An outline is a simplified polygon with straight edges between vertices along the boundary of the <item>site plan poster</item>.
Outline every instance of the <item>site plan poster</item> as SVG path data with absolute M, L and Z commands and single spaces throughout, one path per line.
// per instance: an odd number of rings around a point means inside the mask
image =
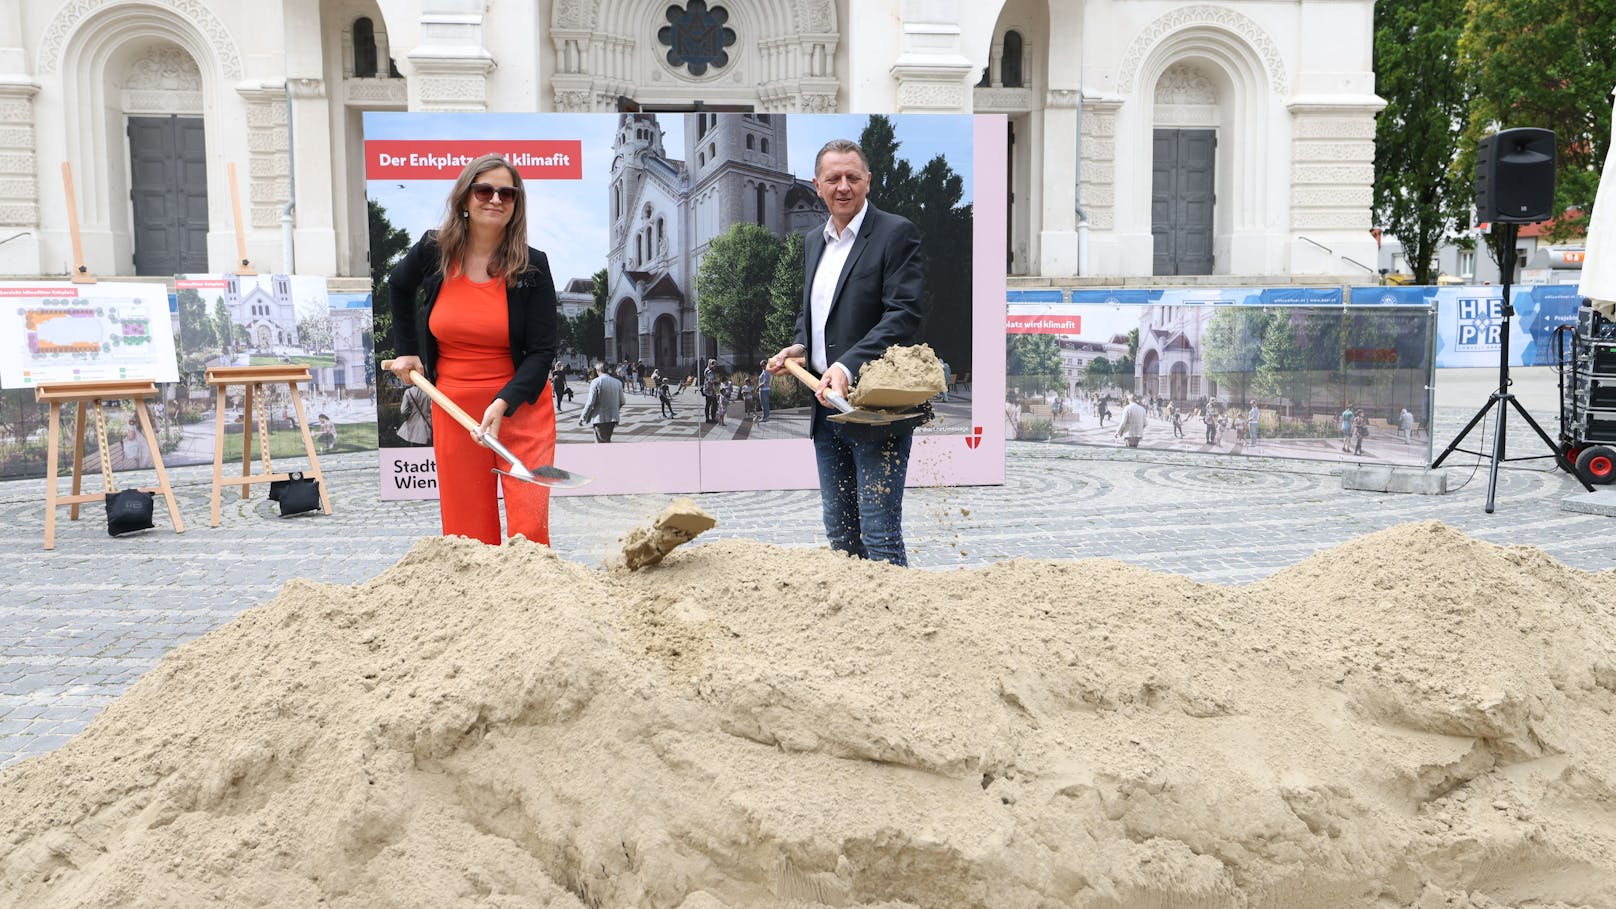
M 166 289 L 160 284 L 122 283 L 75 284 L 68 282 L 0 282 L 0 388 L 27 389 L 45 383 L 133 380 L 177 381 L 175 344 Z

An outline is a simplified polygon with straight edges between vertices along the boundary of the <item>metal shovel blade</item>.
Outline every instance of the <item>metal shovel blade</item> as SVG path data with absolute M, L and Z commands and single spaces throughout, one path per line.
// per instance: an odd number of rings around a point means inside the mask
M 844 396 L 827 392 L 826 399 L 839 413 L 829 416 L 828 419 L 839 422 L 869 425 L 884 425 L 924 417 L 924 413 L 920 411 L 892 412 L 860 409 L 853 406 Z M 784 361 L 785 367 L 811 390 L 817 387 L 819 379 L 804 368 L 802 358 L 789 358 Z
M 550 465 L 543 465 L 534 469 L 530 469 L 513 455 L 498 439 L 490 436 L 483 439 L 483 443 L 497 455 L 508 462 L 509 470 L 494 468 L 493 472 L 519 480 L 554 488 L 576 488 L 591 482 L 592 478 L 572 473 Z
M 856 408 L 842 396 L 827 393 L 826 398 L 840 412 L 827 418 L 833 421 L 866 425 L 885 425 L 918 418 L 924 415 L 920 411 L 896 412 L 869 410 Z

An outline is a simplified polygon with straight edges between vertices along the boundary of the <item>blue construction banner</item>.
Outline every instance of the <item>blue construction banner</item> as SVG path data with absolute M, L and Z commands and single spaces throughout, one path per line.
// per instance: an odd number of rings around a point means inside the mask
M 1502 285 L 1472 286 L 1380 286 L 1351 288 L 1350 298 L 1352 305 L 1435 305 L 1438 314 L 1436 367 L 1440 368 L 1497 366 L 1502 344 Z M 1510 324 L 1510 366 L 1543 366 L 1557 363 L 1553 334 L 1557 326 L 1573 324 L 1582 298 L 1577 285 L 1524 285 L 1511 287 L 1511 300 L 1516 313 Z
M 1154 305 L 1201 305 L 1205 304 L 1228 305 L 1301 306 L 1313 305 L 1336 306 L 1343 305 L 1343 290 L 1339 287 L 1229 288 L 1221 287 L 1184 287 L 1180 288 L 1145 288 L 1071 289 L 1070 302 L 1074 304 L 1106 305 L 1127 304 Z

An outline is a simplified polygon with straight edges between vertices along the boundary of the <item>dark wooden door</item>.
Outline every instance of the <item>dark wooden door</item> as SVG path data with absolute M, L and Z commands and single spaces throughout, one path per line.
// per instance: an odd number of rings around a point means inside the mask
M 1216 136 L 1213 130 L 1155 129 L 1153 137 L 1152 189 L 1152 230 L 1154 245 L 1153 273 L 1157 275 L 1188 275 L 1211 274 L 1213 269 L 1213 219 L 1215 200 L 1215 164 Z
M 208 212 L 206 164 L 203 119 L 194 117 L 130 117 L 128 126 L 131 160 L 131 202 L 133 207 L 135 272 L 139 275 L 171 275 L 183 273 L 204 273 L 208 270 L 207 251 Z

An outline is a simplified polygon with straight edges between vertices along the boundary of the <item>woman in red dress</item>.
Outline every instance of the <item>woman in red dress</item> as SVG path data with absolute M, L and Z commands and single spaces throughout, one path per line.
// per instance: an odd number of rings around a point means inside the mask
M 490 153 L 470 162 L 454 184 L 443 225 L 423 236 L 388 275 L 396 356 L 392 371 L 407 382 L 409 369 L 418 370 L 469 414 L 482 414 L 479 431 L 467 434 L 443 428 L 457 425 L 434 404 L 434 445 L 443 533 L 474 538 L 495 546 L 502 542 L 497 483 L 504 484 L 507 533 L 549 545 L 547 487 L 495 475 L 491 468 L 506 466 L 480 441 L 485 434 L 496 437 L 529 468 L 553 463 L 555 442 L 554 402 L 547 382 L 557 351 L 557 300 L 546 254 L 527 245 L 524 189 L 519 173 L 501 157 Z

